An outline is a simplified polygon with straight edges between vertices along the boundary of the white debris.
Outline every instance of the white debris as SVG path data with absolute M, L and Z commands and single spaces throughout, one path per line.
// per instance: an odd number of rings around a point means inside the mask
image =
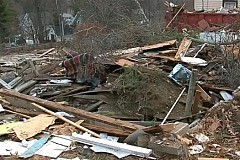
M 205 135 L 201 133 L 199 135 L 198 133 L 195 137 L 198 141 L 204 143 L 209 141 L 209 138 Z
M 195 146 L 191 146 L 189 149 L 189 151 L 191 155 L 198 154 L 202 153 L 204 150 L 202 146 L 203 145 L 193 145 Z

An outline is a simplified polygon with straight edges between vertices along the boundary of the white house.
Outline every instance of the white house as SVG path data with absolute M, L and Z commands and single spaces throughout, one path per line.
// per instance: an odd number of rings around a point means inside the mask
M 222 7 L 226 8 L 227 9 L 231 9 L 240 7 L 240 0 L 194 0 L 194 10 L 197 11 L 203 10 L 208 11 L 210 11 L 218 9 Z

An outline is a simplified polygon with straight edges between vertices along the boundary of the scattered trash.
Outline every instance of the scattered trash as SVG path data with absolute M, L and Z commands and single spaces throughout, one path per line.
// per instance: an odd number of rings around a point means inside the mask
M 27 139 L 32 137 L 44 130 L 49 126 L 53 124 L 56 118 L 52 116 L 44 114 L 42 114 L 35 117 L 28 119 L 28 121 L 20 124 L 14 127 L 13 128 L 13 129 L 17 136 L 20 140 Z
M 42 146 L 41 149 L 36 152 L 36 154 L 49 157 L 54 158 L 56 158 L 71 145 L 72 141 L 69 136 L 62 136 L 58 135 L 60 136 L 54 137 L 44 145 L 43 144 L 43 148 Z
M 199 142 L 204 143 L 209 141 L 209 138 L 205 135 L 201 133 L 199 135 L 198 133 L 195 137 Z
M 204 150 L 202 146 L 203 145 L 193 145 L 195 146 L 190 146 L 189 149 L 190 154 L 193 155 L 202 153 Z
M 173 69 L 169 76 L 168 77 L 172 79 L 175 82 L 180 85 L 188 85 L 189 80 L 191 75 L 191 71 L 186 68 L 182 65 L 181 64 L 177 64 Z
M 222 96 L 225 101 L 229 101 L 233 100 L 233 96 L 231 95 L 225 91 L 220 91 L 220 95 Z
M 143 148 L 126 144 L 115 142 L 117 141 L 111 141 L 104 139 L 95 138 L 85 134 L 84 135 L 76 134 L 77 133 L 73 134 L 72 139 L 78 142 L 90 145 L 98 146 L 93 148 L 94 150 L 99 151 L 99 152 L 104 150 L 105 151 L 108 153 L 115 153 L 113 154 L 120 157 L 124 157 L 128 155 L 133 155 L 141 157 L 149 157 L 152 152 L 152 150 L 150 149 Z

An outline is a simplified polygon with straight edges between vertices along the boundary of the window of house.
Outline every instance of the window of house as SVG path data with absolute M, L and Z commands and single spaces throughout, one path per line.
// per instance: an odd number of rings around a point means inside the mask
M 228 9 L 232 9 L 236 8 L 237 4 L 236 6 L 236 2 L 225 2 L 224 4 L 224 8 Z

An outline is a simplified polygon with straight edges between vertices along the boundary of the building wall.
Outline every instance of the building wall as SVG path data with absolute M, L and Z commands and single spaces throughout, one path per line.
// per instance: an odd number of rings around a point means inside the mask
M 221 7 L 223 2 L 221 1 L 223 0 L 195 0 L 194 3 L 194 7 L 195 11 L 205 10 L 210 11 L 214 9 L 217 9 Z
M 221 7 L 222 5 L 223 7 L 223 0 L 194 0 L 194 9 L 195 11 L 199 11 L 203 9 L 207 11 L 209 11 L 217 9 Z M 240 0 L 224 0 L 230 2 L 238 1 L 238 7 L 240 7 Z

